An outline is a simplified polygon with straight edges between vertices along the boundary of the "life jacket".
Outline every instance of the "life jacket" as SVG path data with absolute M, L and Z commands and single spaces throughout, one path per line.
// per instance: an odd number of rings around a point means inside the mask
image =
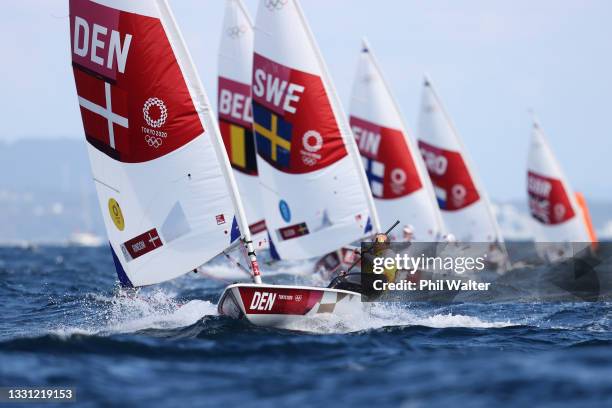
M 374 259 L 377 258 L 394 257 L 395 253 L 391 250 L 387 248 L 383 247 L 376 247 L 368 253 L 364 255 L 362 262 L 362 272 L 367 273 L 373 273 L 374 265 Z M 397 269 L 394 263 L 391 267 L 384 267 L 383 265 L 384 270 L 381 275 L 385 276 L 388 282 L 394 282 L 396 278 Z

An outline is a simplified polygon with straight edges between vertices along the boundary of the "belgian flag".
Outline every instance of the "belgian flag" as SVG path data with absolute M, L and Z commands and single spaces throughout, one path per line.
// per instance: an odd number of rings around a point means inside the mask
M 232 167 L 237 170 L 250 175 L 257 175 L 256 155 L 253 131 L 244 127 L 221 119 L 219 123 L 225 147 L 231 163 Z

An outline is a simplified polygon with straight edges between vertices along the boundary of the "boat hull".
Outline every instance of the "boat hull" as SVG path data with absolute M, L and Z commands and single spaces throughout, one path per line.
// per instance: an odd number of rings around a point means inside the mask
M 318 319 L 323 320 L 333 315 L 337 318 L 353 316 L 363 310 L 360 293 L 342 290 L 301 286 L 282 285 L 234 284 L 227 287 L 222 295 L 218 304 L 218 311 L 220 315 L 226 316 L 237 319 L 246 319 L 251 323 L 258 326 L 291 329 L 299 329 L 302 323 L 308 323 Z

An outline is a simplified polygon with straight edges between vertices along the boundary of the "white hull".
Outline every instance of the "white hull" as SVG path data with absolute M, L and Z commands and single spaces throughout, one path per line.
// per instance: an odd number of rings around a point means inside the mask
M 288 329 L 296 329 L 314 321 L 326 319 L 332 314 L 337 317 L 345 318 L 359 313 L 364 309 L 360 294 L 344 290 L 287 285 L 234 284 L 227 287 L 222 295 L 218 304 L 218 311 L 220 315 L 226 316 L 237 319 L 245 318 L 251 323 L 258 326 Z

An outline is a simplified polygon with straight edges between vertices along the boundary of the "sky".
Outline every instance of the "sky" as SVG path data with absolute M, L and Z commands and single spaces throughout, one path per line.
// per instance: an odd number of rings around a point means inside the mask
M 534 108 L 572 187 L 593 200 L 612 200 L 612 78 L 612 2 L 589 0 L 430 0 L 416 1 L 394 0 L 302 0 L 302 6 L 328 65 L 330 73 L 346 110 L 362 37 L 368 38 L 411 130 L 416 131 L 423 73 L 428 74 L 463 140 L 473 164 L 490 197 L 498 201 L 525 199 L 525 171 L 531 124 L 527 109 Z M 5 11 L 0 15 L 1 53 L 0 141 L 14 141 L 26 138 L 83 138 L 79 112 L 70 64 L 68 0 L 21 0 L 3 4 Z M 224 8 L 224 0 L 169 0 L 209 96 L 215 101 L 217 54 Z M 257 0 L 244 0 L 254 18 Z

